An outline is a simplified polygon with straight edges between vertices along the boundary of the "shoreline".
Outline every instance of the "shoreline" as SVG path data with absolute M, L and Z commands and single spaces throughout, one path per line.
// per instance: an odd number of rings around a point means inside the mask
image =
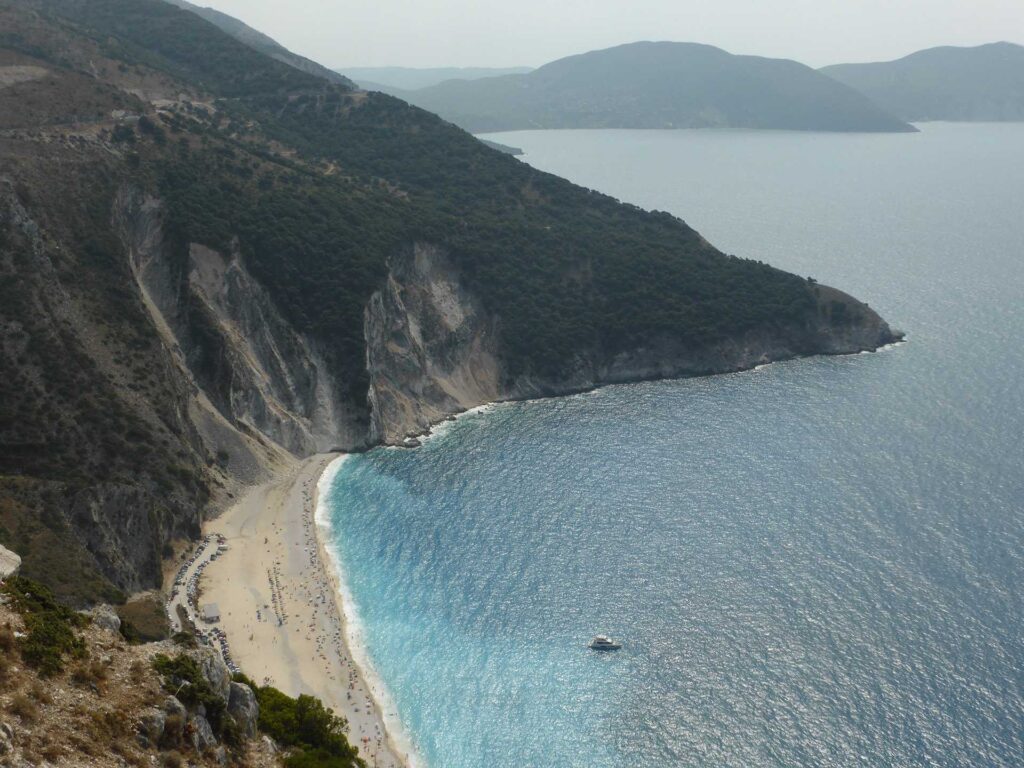
M 857 355 L 871 355 L 897 348 L 910 342 L 904 331 L 896 331 L 897 336 L 893 340 L 872 348 L 846 352 L 823 352 L 772 359 L 732 370 L 677 376 L 653 376 L 621 381 L 604 381 L 554 394 L 536 394 L 496 399 L 448 415 L 432 423 L 420 432 L 409 433 L 399 442 L 382 442 L 353 451 L 337 451 L 337 453 L 364 453 L 380 448 L 413 449 L 420 447 L 425 441 L 439 435 L 443 429 L 460 418 L 486 412 L 497 406 L 516 403 L 529 403 L 592 394 L 609 387 L 645 383 L 680 381 L 755 372 L 777 364 L 821 357 L 851 357 Z
M 396 744 L 375 689 L 370 684 L 373 678 L 359 663 L 349 642 L 349 625 L 337 579 L 319 533 L 317 514 L 321 477 L 342 455 L 334 453 L 284 462 L 269 482 L 246 489 L 222 514 L 204 524 L 203 533 L 225 536 L 228 549 L 206 568 L 201 581 L 200 605 L 215 603 L 220 607 L 220 622 L 213 624 L 225 632 L 233 661 L 257 684 L 270 684 L 289 695 L 312 694 L 348 722 L 348 739 L 367 763 L 382 768 L 415 768 L 410 759 Z
M 328 580 L 333 588 L 337 610 L 343 619 L 344 643 L 361 676 L 378 713 L 382 720 L 388 746 L 403 762 L 404 768 L 425 768 L 423 762 L 396 712 L 396 708 L 386 685 L 377 672 L 369 655 L 368 647 L 361 636 L 362 626 L 354 600 L 347 584 L 345 569 L 337 556 L 326 547 L 325 538 L 335 527 L 326 517 L 326 505 L 322 504 L 322 495 L 328 491 L 343 463 L 354 453 L 334 454 L 322 470 L 317 481 L 313 507 L 313 516 L 318 552 Z

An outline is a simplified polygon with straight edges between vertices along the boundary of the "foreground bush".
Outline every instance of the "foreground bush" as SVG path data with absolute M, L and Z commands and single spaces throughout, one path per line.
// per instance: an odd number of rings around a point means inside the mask
M 27 635 L 19 641 L 19 647 L 22 657 L 27 664 L 36 668 L 41 676 L 51 676 L 61 673 L 64 668 L 65 657 L 83 658 L 86 653 L 84 641 L 76 631 L 87 623 L 87 619 L 57 602 L 51 591 L 43 585 L 23 577 L 13 577 L 4 582 L 2 590 L 12 598 L 13 606 L 23 617 Z
M 285 759 L 285 768 L 365 768 L 365 764 L 358 756 L 357 749 L 350 744 L 345 735 L 347 722 L 324 706 L 318 698 L 306 695 L 293 698 L 270 686 L 257 687 L 244 675 L 236 675 L 234 680 L 249 685 L 255 691 L 260 708 L 258 728 L 282 746 L 294 748 L 296 752 Z

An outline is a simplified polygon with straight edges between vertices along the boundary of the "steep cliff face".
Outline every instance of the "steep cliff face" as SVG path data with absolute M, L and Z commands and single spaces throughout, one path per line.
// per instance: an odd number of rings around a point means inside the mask
M 201 480 L 206 453 L 188 415 L 188 387 L 150 334 L 136 305 L 115 285 L 126 265 L 106 261 L 93 241 L 79 254 L 62 228 L 75 217 L 42 196 L 58 193 L 57 184 L 35 189 L 25 182 L 0 177 L 0 366 L 4 370 L 0 394 L 0 531 L 25 557 L 25 573 L 49 577 L 57 590 L 73 600 L 84 594 L 112 595 L 114 586 L 128 592 L 158 584 L 166 541 L 197 535 L 207 492 Z
M 367 348 L 367 367 L 371 380 L 368 398 L 371 411 L 370 443 L 396 444 L 409 435 L 420 434 L 449 415 L 504 397 L 494 323 L 471 293 L 463 287 L 447 256 L 435 246 L 419 243 L 392 259 L 385 288 L 373 295 L 365 311 L 364 325 Z
M 249 434 L 262 435 L 294 454 L 303 455 L 362 444 L 365 428 L 359 413 L 344 400 L 326 362 L 315 342 L 298 333 L 281 317 L 262 286 L 250 275 L 237 251 L 225 255 L 200 244 L 188 244 L 185 258 L 174 258 L 174 246 L 164 234 L 162 202 L 133 188 L 121 192 L 115 215 L 137 279 L 155 323 L 172 343 L 184 369 L 227 422 Z
M 402 444 L 447 417 L 490 402 L 567 394 L 611 383 L 705 375 L 749 369 L 759 364 L 813 354 L 844 354 L 874 349 L 899 338 L 874 311 L 846 294 L 826 286 L 814 286 L 819 311 L 812 323 L 767 328 L 693 347 L 668 338 L 652 338 L 629 350 L 609 351 L 595 346 L 580 349 L 562 377 L 510 376 L 502 358 L 497 327 L 501 319 L 491 316 L 465 284 L 443 249 L 420 243 L 392 259 L 386 286 L 372 297 L 365 312 L 367 365 L 370 375 L 371 443 Z

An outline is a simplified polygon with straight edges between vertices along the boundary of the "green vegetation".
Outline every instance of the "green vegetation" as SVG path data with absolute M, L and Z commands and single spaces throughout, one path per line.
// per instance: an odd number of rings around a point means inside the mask
M 284 761 L 287 768 L 364 768 L 365 764 L 357 757 L 357 751 L 348 741 L 345 735 L 346 721 L 327 709 L 319 699 L 305 694 L 293 699 L 272 686 L 256 687 L 245 675 L 236 675 L 234 679 L 254 689 L 260 708 L 258 725 L 260 730 L 270 736 L 279 744 L 297 750 Z
M 23 577 L 11 577 L 3 583 L 2 590 L 12 598 L 14 607 L 23 616 L 27 635 L 19 641 L 19 650 L 24 661 L 37 669 L 41 676 L 52 676 L 63 672 L 66 657 L 82 659 L 86 652 L 84 641 L 76 631 L 87 623 L 87 619 L 57 602 L 51 591 L 41 584 Z
M 129 65 L 147 65 L 224 96 L 260 95 L 281 88 L 298 88 L 319 82 L 319 78 L 302 72 L 251 49 L 193 14 L 159 0 L 38 0 L 40 8 L 56 17 L 72 20 L 82 25 L 82 30 L 101 42 L 105 54 Z
M 238 253 L 286 321 L 315 343 L 356 419 L 368 419 L 363 307 L 384 284 L 391 259 L 424 242 L 447 250 L 462 279 L 494 317 L 506 375 L 556 380 L 572 372 L 581 358 L 600 364 L 630 350 L 664 341 L 692 347 L 720 343 L 753 330 L 782 330 L 790 339 L 826 320 L 846 321 L 840 309 L 820 314 L 813 284 L 761 263 L 720 254 L 678 218 L 630 206 L 531 168 L 422 110 L 385 95 L 357 92 L 262 55 L 194 15 L 159 0 L 23 0 L 0 10 L 7 28 L 0 39 L 13 55 L 45 59 L 55 94 L 79 94 L 68 108 L 39 80 L 19 87 L 36 90 L 47 125 L 70 125 L 82 115 L 101 115 L 105 126 L 62 141 L 39 141 L 27 132 L 0 135 L 5 166 L 0 202 L 18 215 L 0 217 L 0 506 L 0 538 L 24 556 L 24 569 L 71 602 L 123 599 L 119 590 L 158 585 L 165 544 L 172 537 L 195 535 L 217 473 L 205 469 L 227 459 L 210 454 L 189 413 L 190 387 L 146 312 L 120 229 L 126 196 L 158 194 L 163 206 L 168 292 L 183 299 L 170 319 L 186 353 L 189 370 L 216 406 L 231 396 L 222 338 L 207 307 L 185 290 L 190 243 Z M 146 104 L 125 90 L 181 95 L 180 101 Z M 114 107 L 144 114 L 134 126 L 109 122 Z

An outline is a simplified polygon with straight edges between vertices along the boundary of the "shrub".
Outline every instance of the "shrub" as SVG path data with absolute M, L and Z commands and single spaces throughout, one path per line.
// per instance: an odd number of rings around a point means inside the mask
M 64 657 L 82 658 L 85 654 L 85 643 L 75 630 L 87 623 L 85 618 L 58 603 L 49 589 L 24 577 L 14 577 L 5 582 L 3 588 L 13 599 L 15 608 L 22 614 L 27 632 L 20 644 L 21 654 L 26 663 L 38 669 L 42 676 L 51 676 L 60 673 L 64 667 Z
M 173 642 L 179 646 L 193 648 L 197 647 L 195 636 L 191 633 L 187 632 L 177 632 L 171 638 Z
M 58 745 L 54 744 L 50 744 L 40 749 L 40 755 L 48 761 L 55 764 L 63 755 L 63 749 Z
M 147 676 L 146 671 L 147 671 L 146 666 L 141 660 L 134 660 L 129 669 L 131 680 L 137 684 L 144 682 Z
M 0 650 L 6 653 L 10 653 L 15 648 L 16 640 L 13 630 L 9 623 L 2 628 L 0 628 Z
M 48 705 L 53 703 L 53 698 L 49 690 L 38 681 L 35 681 L 32 685 L 29 691 L 29 695 L 38 703 L 44 705 Z
M 35 702 L 25 694 L 19 693 L 14 696 L 7 710 L 17 716 L 23 721 L 27 723 L 33 723 L 38 717 L 38 708 Z
M 171 748 L 181 746 L 182 736 L 185 726 L 185 722 L 181 715 L 175 714 L 169 714 L 166 719 L 163 732 L 161 736 L 160 747 Z
M 114 128 L 111 135 L 111 140 L 116 143 L 134 143 L 135 139 L 135 132 L 129 125 L 121 124 Z
M 71 681 L 74 685 L 87 688 L 92 688 L 98 693 L 102 694 L 105 690 L 105 685 L 108 674 L 107 670 L 100 662 L 93 662 L 88 664 L 84 663 L 78 664 L 71 673 Z
M 292 756 L 285 763 L 290 768 L 303 768 L 315 766 L 329 766 L 333 768 L 353 768 L 364 764 L 358 759 L 356 749 L 350 745 L 345 736 L 346 721 L 325 707 L 319 699 L 305 694 L 293 699 L 272 686 L 263 686 L 256 691 L 260 707 L 259 728 L 282 745 L 298 748 L 300 753 Z

